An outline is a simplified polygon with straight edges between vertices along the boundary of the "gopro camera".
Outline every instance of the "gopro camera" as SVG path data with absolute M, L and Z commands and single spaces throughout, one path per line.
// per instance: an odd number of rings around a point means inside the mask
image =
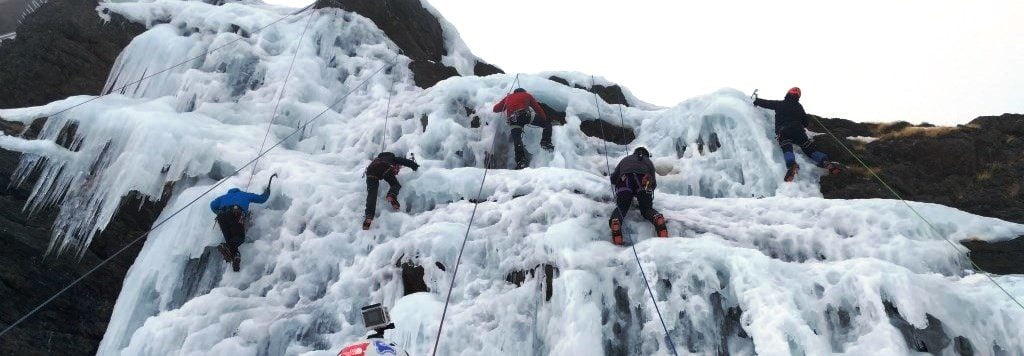
M 378 303 L 362 307 L 362 315 L 365 327 L 371 330 L 378 330 L 378 331 L 386 329 L 392 326 L 389 314 L 387 308 Z

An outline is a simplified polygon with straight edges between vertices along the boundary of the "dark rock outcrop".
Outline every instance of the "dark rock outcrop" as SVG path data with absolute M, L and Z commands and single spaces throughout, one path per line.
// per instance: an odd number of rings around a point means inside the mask
M 357 13 L 373 21 L 412 61 L 410 65 L 416 85 L 422 88 L 428 88 L 445 79 L 459 75 L 456 70 L 441 63 L 442 57 L 449 54 L 444 44 L 444 32 L 439 20 L 428 10 L 424 8 L 419 0 L 388 0 L 374 1 L 352 0 L 321 0 L 314 7 L 319 8 L 333 7 Z M 486 75 L 503 72 L 491 64 L 478 61 L 474 67 L 474 75 Z
M 899 314 L 898 309 L 890 302 L 884 300 L 883 304 L 891 325 L 898 329 L 903 336 L 909 348 L 916 351 L 929 353 L 933 355 L 940 355 L 951 343 L 952 339 L 947 335 L 942 322 L 930 314 L 926 314 L 927 325 L 924 329 L 920 329 L 911 324 Z M 957 351 L 964 352 L 964 345 L 970 348 L 970 341 L 960 336 L 957 347 Z M 971 347 L 970 351 L 973 352 Z
M 904 122 L 889 124 L 861 124 L 839 119 L 821 119 L 824 124 L 864 161 L 904 199 L 945 205 L 979 215 L 994 217 L 1017 223 L 1024 223 L 1024 197 L 1020 192 L 1024 173 L 1024 115 L 1006 114 L 999 116 L 980 117 L 965 125 L 954 127 L 915 126 Z M 844 175 L 821 178 L 821 191 L 826 198 L 852 199 L 861 198 L 894 198 L 892 193 L 882 185 L 830 136 L 822 136 L 815 141 L 827 154 L 850 167 Z M 1015 240 L 990 244 L 978 241 L 970 241 L 963 243 L 972 250 L 971 259 L 985 270 L 996 273 L 1024 273 L 1024 241 L 1023 237 Z M 878 139 L 869 143 L 846 139 L 850 136 L 870 136 Z M 825 132 L 815 120 L 811 120 L 810 131 Z
M 1024 201 L 1021 194 L 1021 180 L 1024 175 L 1024 115 L 1007 114 L 996 117 L 981 117 L 959 127 L 909 127 L 879 135 L 876 141 L 866 143 L 842 138 L 843 143 L 857 154 L 883 179 L 905 199 L 942 204 L 980 215 L 994 217 L 1024 224 Z M 822 192 L 826 198 L 893 198 L 892 193 L 885 188 L 831 137 L 824 136 L 817 140 L 818 145 L 835 159 L 851 167 L 847 173 L 836 177 L 824 177 L 821 182 Z
M 57 214 L 56 209 L 46 209 L 32 216 L 22 210 L 30 194 L 31 180 L 20 187 L 10 187 L 10 177 L 20 158 L 19 153 L 0 149 L 0 187 L 6 187 L 0 193 L 0 252 L 0 296 L 0 327 L 6 327 L 86 272 L 145 232 L 153 224 L 163 207 L 163 203 L 148 202 L 135 193 L 122 199 L 121 208 L 112 221 L 88 248 L 80 261 L 64 256 L 43 257 L 51 236 L 51 227 Z M 104 333 L 123 280 L 142 246 L 144 240 L 135 244 L 23 322 L 0 340 L 0 354 L 37 355 L 95 353 Z
M 399 263 L 397 265 L 401 270 L 401 274 L 403 289 L 403 296 L 420 292 L 431 292 L 424 279 L 425 275 L 425 268 L 412 261 L 407 260 Z
M 24 20 L 15 40 L 0 47 L 0 96 L 0 108 L 22 107 L 40 105 L 75 95 L 100 93 L 115 59 L 131 39 L 146 29 L 141 25 L 132 23 L 117 15 L 111 15 L 111 22 L 103 21 L 96 13 L 97 0 L 65 0 L 49 2 Z
M 31 0 L 4 0 L 0 2 L 0 34 L 3 34 L 15 31 L 22 14 L 26 9 Z
M 582 121 L 580 126 L 581 130 L 585 135 L 598 138 L 621 145 L 627 145 L 633 141 L 636 137 L 632 129 L 627 127 L 621 127 L 602 120 L 589 120 Z
M 28 17 L 20 28 L 17 39 L 0 46 L 0 108 L 40 105 L 72 95 L 99 94 L 114 60 L 132 38 L 144 30 L 143 26 L 130 23 L 115 14 L 110 22 L 103 21 L 96 13 L 97 2 L 93 0 L 68 0 L 50 2 Z M 135 193 L 122 199 L 120 212 L 79 259 L 53 256 L 45 259 L 44 254 L 51 237 L 51 227 L 56 216 L 56 209 L 46 209 L 32 216 L 23 211 L 33 179 L 18 187 L 10 187 L 10 180 L 21 154 L 0 149 L 0 261 L 0 322 L 0 327 L 6 327 L 143 233 L 153 224 L 163 207 L 162 203 L 147 202 Z M 123 279 L 142 246 L 141 240 L 23 322 L 0 340 L 0 354 L 37 355 L 95 353 L 107 325 Z M 0 122 L 5 134 L 34 138 L 45 120 L 38 120 L 27 128 L 20 123 Z
M 983 241 L 969 240 L 960 242 L 970 250 L 970 256 L 972 260 L 976 264 L 983 270 L 990 273 L 1001 274 L 1024 274 L 1024 241 L 1024 237 L 1019 237 L 1012 240 L 990 243 Z
M 508 273 L 505 278 L 506 282 L 513 284 L 520 288 L 529 279 L 537 278 L 538 279 L 543 278 L 543 287 L 545 295 L 545 301 L 549 301 L 553 295 L 553 280 L 557 277 L 560 272 L 557 266 L 545 263 L 528 270 L 516 270 Z
M 575 88 L 585 90 L 598 95 L 604 102 L 611 104 L 616 104 L 630 106 L 620 86 L 616 84 L 617 85 L 605 86 L 596 84 L 590 87 L 583 87 L 578 85 L 574 86 Z M 547 79 L 568 86 L 570 86 L 568 81 L 560 77 L 552 76 Z

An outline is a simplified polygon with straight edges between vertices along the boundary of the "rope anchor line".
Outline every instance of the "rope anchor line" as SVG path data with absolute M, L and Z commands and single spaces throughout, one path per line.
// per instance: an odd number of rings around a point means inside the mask
M 642 277 L 654 308 L 664 331 L 664 340 L 669 347 L 672 354 L 678 356 L 674 343 L 669 336 L 670 332 L 660 310 L 657 301 L 643 267 L 637 251 L 635 242 L 632 238 L 630 233 L 625 228 L 625 219 L 621 219 L 621 229 L 629 244 L 636 261 L 639 271 Z M 609 160 L 607 140 L 602 139 L 606 164 L 606 175 L 611 176 L 610 162 Z M 595 106 L 597 110 L 597 120 L 601 121 L 601 111 L 599 103 L 599 96 L 594 92 Z M 615 202 L 616 196 L 615 187 L 611 186 L 613 204 L 616 204 L 615 210 L 619 213 L 619 208 Z M 603 137 L 608 137 L 605 133 L 604 124 L 599 122 L 601 133 Z M 620 107 L 620 124 L 625 128 L 623 115 Z M 591 88 L 595 87 L 594 78 L 591 75 Z M 623 145 L 628 149 L 628 144 Z
M 956 253 L 960 255 L 968 261 L 972 267 L 978 271 L 983 275 L 1010 299 L 1011 301 L 1024 310 L 1024 305 L 1004 287 L 987 272 L 975 263 L 970 256 L 960 249 L 957 244 L 940 232 L 937 227 L 926 218 L 887 183 L 872 169 L 852 150 L 846 145 L 825 126 L 823 122 L 816 117 L 808 115 L 826 131 L 826 133 L 833 139 L 860 164 L 867 170 L 870 175 L 874 178 L 904 205 L 912 211 L 914 215 L 924 222 L 933 233 L 947 242 Z
M 435 341 L 431 355 L 436 356 L 438 351 L 440 339 L 442 335 L 442 331 L 454 286 L 461 261 L 472 225 L 479 205 L 481 203 L 482 189 L 486 180 L 488 172 L 493 160 L 493 153 L 495 149 L 495 139 L 498 134 L 497 130 L 499 125 L 494 125 L 494 129 L 495 133 L 492 137 L 490 151 L 485 153 L 484 162 L 485 170 L 479 186 L 476 198 L 473 202 L 473 208 L 459 252 L 453 272 L 446 297 L 444 306 L 435 339 Z M 508 92 L 511 93 L 519 81 L 519 75 L 517 74 Z
M 96 265 L 77 278 L 17 320 L 9 325 L 0 332 L 0 337 L 5 335 L 61 295 L 109 262 L 175 217 L 187 209 L 231 178 L 244 170 L 264 156 L 322 117 L 350 95 L 368 83 L 371 79 L 393 63 L 386 63 L 357 85 L 336 100 L 315 116 L 296 128 L 292 132 L 264 151 L 260 152 L 257 156 L 240 167 L 230 174 L 222 178 L 202 193 L 182 207 L 176 210 L 166 218 L 157 222 L 149 229 Z

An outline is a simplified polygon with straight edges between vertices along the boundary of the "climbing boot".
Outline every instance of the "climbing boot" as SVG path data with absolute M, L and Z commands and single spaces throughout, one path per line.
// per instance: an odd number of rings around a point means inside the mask
M 609 223 L 611 229 L 612 235 L 612 240 L 613 244 L 621 246 L 623 243 L 623 238 L 621 230 L 621 221 L 618 219 L 611 219 Z
M 240 271 L 240 253 L 237 252 L 236 251 L 232 257 L 231 262 L 232 269 L 235 273 Z
M 786 182 L 792 182 L 795 178 L 799 170 L 799 165 L 795 163 L 788 167 L 788 169 L 784 178 L 785 183 Z
M 544 149 L 548 151 L 552 151 L 554 150 L 554 146 L 550 140 L 546 141 L 542 140 L 540 143 L 540 146 Z
M 232 255 L 230 247 L 225 243 L 224 243 L 217 245 L 217 250 L 219 251 L 223 258 L 225 262 L 230 262 L 233 256 Z
M 529 167 L 530 162 L 532 158 L 532 154 L 528 153 L 529 152 L 524 152 L 520 159 L 517 160 L 516 164 L 516 168 L 517 170 L 522 169 Z
M 654 216 L 653 223 L 659 237 L 665 238 L 669 236 L 664 216 L 662 214 L 658 214 Z
M 386 197 L 386 199 L 390 204 L 394 211 L 399 211 L 400 209 L 401 208 L 396 195 L 388 194 Z
M 369 230 L 371 226 L 373 219 L 368 217 L 369 218 L 365 218 L 363 223 L 362 226 L 362 230 Z
M 824 167 L 829 173 L 829 175 L 836 176 L 834 175 L 839 175 L 845 168 L 842 164 L 832 161 L 828 161 L 830 162 L 825 162 Z

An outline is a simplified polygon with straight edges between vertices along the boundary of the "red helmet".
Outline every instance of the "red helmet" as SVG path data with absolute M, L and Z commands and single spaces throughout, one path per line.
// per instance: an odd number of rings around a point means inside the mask
M 799 87 L 792 87 L 792 88 L 788 90 L 787 95 L 792 95 L 799 99 L 801 95 L 801 91 Z

